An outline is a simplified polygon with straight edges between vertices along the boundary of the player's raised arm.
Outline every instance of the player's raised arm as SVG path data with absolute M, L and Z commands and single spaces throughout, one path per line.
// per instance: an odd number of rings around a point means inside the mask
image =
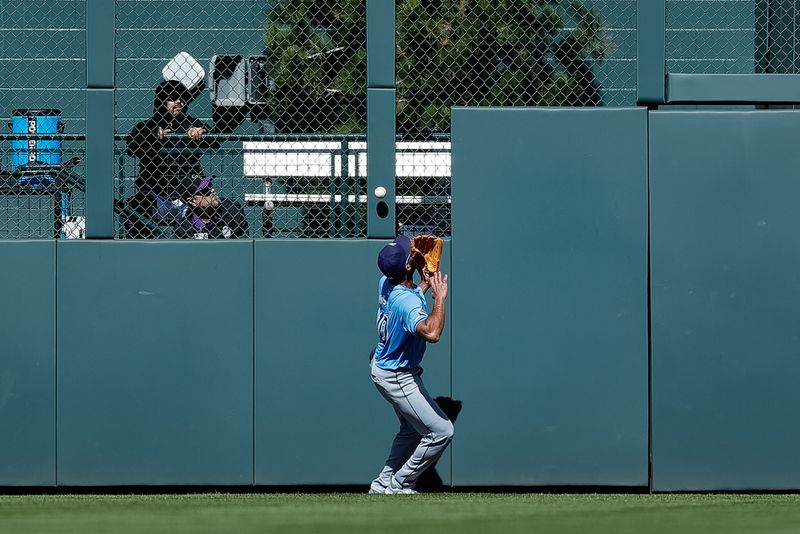
M 432 312 L 429 316 L 418 324 L 416 328 L 416 333 L 428 342 L 435 343 L 439 341 L 445 325 L 446 308 L 445 304 L 448 293 L 448 279 L 447 275 L 443 275 L 439 272 L 435 272 L 428 280 L 431 288 L 433 292 L 434 304 Z

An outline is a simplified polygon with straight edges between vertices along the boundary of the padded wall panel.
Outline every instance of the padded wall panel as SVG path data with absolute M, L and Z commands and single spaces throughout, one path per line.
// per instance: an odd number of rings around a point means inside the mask
M 643 109 L 531 109 L 453 108 L 453 282 L 453 392 L 464 404 L 453 448 L 453 480 L 456 485 L 646 485 L 648 481 L 647 222 L 647 115 Z
M 800 328 L 800 212 L 796 203 L 800 195 L 800 156 L 796 144 L 800 113 L 789 111 L 743 112 L 653 112 L 650 121 L 652 238 L 653 486 L 656 490 L 779 489 L 800 488 L 800 466 L 796 458 L 800 440 L 796 409 L 800 402 L 797 377 L 800 373 Z
M 55 241 L 0 241 L 0 280 L 4 280 L 0 310 L 0 430 L 0 485 L 54 485 L 56 481 L 55 402 L 55 348 L 56 326 L 55 318 L 56 248 Z
M 174 484 L 253 484 L 253 242 L 105 242 L 60 242 L 58 246 L 58 483 L 62 485 Z

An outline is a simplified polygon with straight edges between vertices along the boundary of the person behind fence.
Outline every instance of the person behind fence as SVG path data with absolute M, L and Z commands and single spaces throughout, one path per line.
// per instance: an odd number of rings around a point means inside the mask
M 199 152 L 190 149 L 200 147 L 201 140 L 209 129 L 202 121 L 188 114 L 188 92 L 181 82 L 170 80 L 160 82 L 155 91 L 152 117 L 137 123 L 127 138 L 127 153 L 139 159 L 138 172 L 135 182 L 137 192 L 127 202 L 129 209 L 126 219 L 126 229 L 129 237 L 152 237 L 153 223 L 175 225 L 184 218 L 189 210 L 188 199 L 194 195 L 193 186 L 197 176 L 203 176 Z M 183 134 L 179 139 L 166 137 L 171 134 Z
M 219 197 L 213 185 L 211 176 L 205 176 L 197 179 L 193 196 L 188 200 L 189 210 L 187 216 L 180 220 L 174 230 L 174 236 L 178 238 L 207 239 L 230 238 L 239 238 L 248 237 L 249 227 L 242 205 L 237 201 Z

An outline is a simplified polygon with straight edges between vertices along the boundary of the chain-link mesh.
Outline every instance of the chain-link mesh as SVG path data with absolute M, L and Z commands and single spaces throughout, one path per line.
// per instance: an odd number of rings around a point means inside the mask
M 439 140 L 427 141 L 402 141 L 397 144 L 396 205 L 396 216 L 399 232 L 409 236 L 421 234 L 430 234 L 446 237 L 451 236 L 450 184 L 451 153 L 448 136 L 440 135 Z
M 366 132 L 366 0 L 281 0 L 274 2 L 275 8 L 267 11 L 265 42 L 274 78 L 274 88 L 268 100 L 277 131 L 291 133 L 338 133 L 357 134 Z
M 264 209 L 262 232 L 263 237 L 366 237 L 366 144 L 362 136 L 349 136 L 328 140 L 290 140 L 252 142 L 246 144 L 245 172 L 262 178 L 263 191 L 247 197 L 248 204 L 257 204 Z
M 800 20 L 800 3 L 796 0 L 667 0 L 667 70 L 674 73 L 720 74 L 777 73 L 798 73 L 798 52 L 797 27 Z
M 147 210 L 135 209 L 136 191 L 135 177 L 140 170 L 135 158 L 128 156 L 128 137 L 120 136 L 116 142 L 119 172 L 117 198 L 126 200 L 117 202 L 121 223 L 120 230 L 122 237 L 135 238 L 305 237 L 309 238 L 366 237 L 366 144 L 362 136 L 288 136 L 284 138 L 280 136 L 239 135 L 210 133 L 203 136 L 203 144 L 195 148 L 161 149 L 180 157 L 196 157 L 204 172 L 200 175 L 191 175 L 189 187 L 196 183 L 195 190 L 213 189 L 212 198 L 204 199 L 190 191 L 188 204 L 211 200 L 214 214 L 211 223 L 221 220 L 222 224 L 202 225 L 192 213 L 180 206 L 178 213 L 160 220 L 145 216 Z
M 609 1 L 541 0 L 537 1 L 499 0 L 489 2 L 397 0 L 397 52 L 398 130 L 405 133 L 449 131 L 451 106 L 570 106 L 635 105 L 636 1 Z
M 310 1 L 237 1 L 117 0 L 117 190 L 118 236 L 127 238 L 302 237 L 356 237 L 366 235 L 365 172 L 365 6 L 364 0 Z
M 84 184 L 82 160 L 85 152 L 85 26 L 85 0 L 0 0 L 0 127 L 0 239 L 82 238 L 85 226 Z

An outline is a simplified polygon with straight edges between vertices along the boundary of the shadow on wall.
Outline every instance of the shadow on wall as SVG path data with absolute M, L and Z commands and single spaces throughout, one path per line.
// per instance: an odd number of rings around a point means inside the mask
M 438 462 L 422 473 L 417 481 L 416 487 L 421 490 L 430 490 L 441 489 L 445 487 L 443 482 L 436 469 Z M 462 409 L 462 401 L 457 400 L 447 397 L 440 396 L 433 399 L 454 425 L 459 414 Z

